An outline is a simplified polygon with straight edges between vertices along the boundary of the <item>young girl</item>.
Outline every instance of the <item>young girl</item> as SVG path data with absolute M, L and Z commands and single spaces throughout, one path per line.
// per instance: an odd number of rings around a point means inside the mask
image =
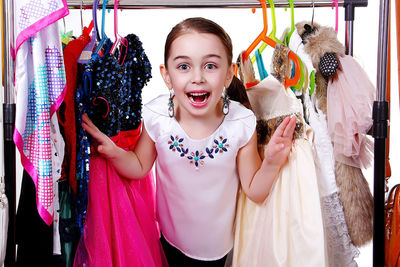
M 226 255 L 233 247 L 233 226 L 239 181 L 247 196 L 255 202 L 262 202 L 268 195 L 280 168 L 287 159 L 290 150 L 295 124 L 295 118 L 286 118 L 277 129 L 265 151 L 265 158 L 262 162 L 257 150 L 256 121 L 253 113 L 235 101 L 230 102 L 223 92 L 230 84 L 233 76 L 232 49 L 231 39 L 221 27 L 212 21 L 202 18 L 191 18 L 183 21 L 174 27 L 167 37 L 165 48 L 164 64 L 159 68 L 171 95 L 159 96 L 144 106 L 143 115 L 144 127 L 134 151 L 126 151 L 118 147 L 92 123 L 86 115 L 83 116 L 83 127 L 94 139 L 97 151 L 112 163 L 121 176 L 131 179 L 139 179 L 147 175 L 155 162 L 157 189 L 156 209 L 162 235 L 161 241 L 170 266 L 224 266 Z

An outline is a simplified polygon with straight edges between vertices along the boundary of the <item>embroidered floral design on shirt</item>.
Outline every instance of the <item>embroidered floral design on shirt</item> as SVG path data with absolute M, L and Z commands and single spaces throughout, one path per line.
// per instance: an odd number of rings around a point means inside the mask
M 199 166 L 204 166 L 205 164 L 204 159 L 207 157 L 214 159 L 215 155 L 223 153 L 228 151 L 229 144 L 227 143 L 227 139 L 221 136 L 217 139 L 214 139 L 214 143 L 211 148 L 207 147 L 205 148 L 205 152 L 197 150 L 195 152 L 191 151 L 189 154 L 189 149 L 184 147 L 183 140 L 184 142 L 184 138 L 180 138 L 176 135 L 175 137 L 171 135 L 169 141 L 168 139 L 169 148 L 171 151 L 179 153 L 181 157 L 186 157 L 190 163 L 195 165 L 197 171 Z
M 198 167 L 200 163 L 200 165 L 204 165 L 204 161 L 202 160 L 207 156 L 203 155 L 203 152 L 195 151 L 197 152 L 191 152 L 191 155 L 186 157 L 189 159 L 190 159 L 190 163 L 192 164 L 194 163 L 196 167 Z
M 219 139 L 221 141 L 215 140 L 214 141 L 215 145 L 212 147 L 215 149 L 215 153 L 220 153 L 227 152 L 227 148 L 229 147 L 229 144 L 225 143 L 227 142 L 227 139 L 220 136 Z
M 206 152 L 210 158 L 214 158 L 214 155 L 212 154 L 227 152 L 227 148 L 229 147 L 229 144 L 225 143 L 227 142 L 227 139 L 220 136 L 219 138 L 219 142 L 217 139 L 214 139 L 214 144 L 212 148 L 211 149 L 207 148 L 206 147 Z
M 169 149 L 175 152 L 175 151 L 179 152 L 181 157 L 183 157 L 188 153 L 188 149 L 186 149 L 184 148 L 182 143 L 184 139 L 177 136 L 173 137 L 171 134 L 170 139 L 172 139 L 168 141 L 169 147 Z

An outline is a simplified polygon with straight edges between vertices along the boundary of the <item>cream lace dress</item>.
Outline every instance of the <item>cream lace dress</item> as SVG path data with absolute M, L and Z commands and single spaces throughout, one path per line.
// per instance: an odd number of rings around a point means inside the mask
M 285 89 L 277 79 L 270 75 L 259 83 L 247 90 L 251 106 L 258 119 L 266 122 L 268 126 L 268 137 L 272 136 L 274 130 L 285 117 L 295 115 L 297 118 L 297 122 L 293 144 L 288 160 L 282 167 L 267 199 L 261 204 L 257 204 L 249 200 L 242 191 L 238 200 L 233 261 L 233 267 L 254 267 L 259 266 L 268 267 L 283 266 L 288 267 L 295 266 L 320 267 L 327 266 L 322 215 L 312 145 L 313 132 L 303 120 L 303 108 L 301 103 L 290 89 Z

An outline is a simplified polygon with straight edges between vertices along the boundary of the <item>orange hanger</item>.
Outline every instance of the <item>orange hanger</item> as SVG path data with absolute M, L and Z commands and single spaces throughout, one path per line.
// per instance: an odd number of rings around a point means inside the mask
M 260 43 L 260 42 L 264 42 L 268 45 L 274 48 L 276 48 L 275 47 L 277 43 L 269 37 L 267 35 L 268 26 L 267 22 L 266 7 L 266 1 L 264 0 L 259 0 L 261 4 L 263 12 L 263 18 L 264 28 L 257 38 L 253 41 L 253 42 L 242 54 L 242 60 L 244 61 L 248 58 L 250 54 Z M 301 70 L 298 56 L 293 52 L 291 50 L 288 55 L 289 59 L 290 59 L 294 62 L 295 66 L 295 74 L 293 78 L 285 78 L 285 88 L 296 85 L 300 77 L 300 74 Z

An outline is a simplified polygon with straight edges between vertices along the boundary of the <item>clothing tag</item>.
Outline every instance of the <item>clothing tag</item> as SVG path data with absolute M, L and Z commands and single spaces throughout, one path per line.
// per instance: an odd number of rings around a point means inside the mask
M 79 63 L 83 64 L 87 64 L 88 62 L 91 58 L 92 51 L 87 50 L 83 50 L 78 60 L 76 61 Z

